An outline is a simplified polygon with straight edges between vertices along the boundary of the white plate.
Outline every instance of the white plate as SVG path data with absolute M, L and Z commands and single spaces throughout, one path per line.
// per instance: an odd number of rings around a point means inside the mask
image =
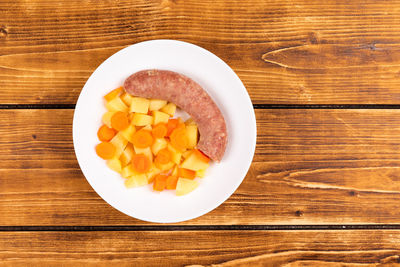
M 92 187 L 105 201 L 118 210 L 132 217 L 146 221 L 162 223 L 170 223 L 184 221 L 198 217 L 216 208 L 234 193 L 246 175 L 253 158 L 256 142 L 256 122 L 253 107 L 247 91 L 241 81 L 231 68 L 219 58 L 210 52 L 198 46 L 184 42 L 171 40 L 154 40 L 135 44 L 121 50 L 110 57 L 99 66 L 90 77 L 83 88 L 77 102 L 73 120 L 73 138 L 76 156 L 83 173 Z M 97 138 L 97 131 L 101 124 L 102 114 L 106 111 L 103 101 L 103 96 L 108 92 L 122 85 L 125 79 L 130 75 L 138 71 L 151 68 L 175 71 L 183 74 L 191 78 L 198 83 L 209 93 L 221 110 L 226 120 L 228 132 L 228 145 L 224 156 L 221 162 L 211 164 L 204 179 L 197 178 L 200 184 L 198 188 L 188 195 L 177 197 L 172 190 L 167 190 L 160 193 L 153 192 L 150 186 L 128 189 L 124 185 L 124 179 L 118 174 L 109 169 L 104 161 L 95 154 L 95 147 L 99 142 Z

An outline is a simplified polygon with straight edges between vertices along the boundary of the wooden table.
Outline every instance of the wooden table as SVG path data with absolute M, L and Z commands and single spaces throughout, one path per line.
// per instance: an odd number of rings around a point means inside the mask
M 296 266 L 303 265 L 334 266 L 342 264 L 391 265 L 400 262 L 400 47 L 400 1 L 282 0 L 238 0 L 232 1 L 210 0 L 166 0 L 116 1 L 38 0 L 34 1 L 0 0 L 0 266 L 165 266 L 199 265 L 238 266 Z M 80 170 L 74 154 L 71 129 L 74 105 L 86 80 L 98 65 L 115 52 L 131 44 L 146 40 L 163 38 L 183 40 L 206 48 L 227 62 L 243 81 L 252 99 L 257 119 L 258 139 L 254 161 L 242 185 L 224 204 L 208 214 L 187 222 L 168 225 L 152 224 L 133 219 L 113 209 L 92 190 Z

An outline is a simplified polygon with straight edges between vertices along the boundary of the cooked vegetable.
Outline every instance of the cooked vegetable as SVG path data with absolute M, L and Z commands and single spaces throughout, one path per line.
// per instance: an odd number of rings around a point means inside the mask
M 117 88 L 113 90 L 104 96 L 105 100 L 109 102 L 110 101 L 116 97 L 122 92 L 123 88 L 124 87 L 120 87 L 118 88 Z
M 144 98 L 138 97 L 133 97 L 131 102 L 130 111 L 131 112 L 146 114 L 148 113 L 150 102 L 149 100 Z
M 174 116 L 176 109 L 176 105 L 172 103 L 170 103 L 166 104 L 163 108 L 162 106 L 161 111 L 166 113 L 170 115 L 172 117 Z
M 139 173 L 145 173 L 150 170 L 151 164 L 149 158 L 142 154 L 135 154 L 132 158 L 132 164 L 133 170 Z
M 129 121 L 128 114 L 124 112 L 118 111 L 111 117 L 111 127 L 118 131 L 121 131 L 125 129 L 129 126 Z
M 108 142 L 102 142 L 96 146 L 96 152 L 98 156 L 104 159 L 110 159 L 114 157 L 116 152 L 116 149 L 113 144 L 112 144 Z
M 196 176 L 196 172 L 192 170 L 183 168 L 178 168 L 178 176 L 184 178 L 190 179 L 194 179 Z
M 198 185 L 198 183 L 196 180 L 192 180 L 183 178 L 179 178 L 177 183 L 176 190 L 176 194 L 177 196 L 181 196 L 189 193 L 196 189 Z
M 120 173 L 121 171 L 122 165 L 121 167 L 121 163 L 117 158 L 113 158 L 107 161 L 107 165 L 108 167 L 116 172 Z
M 154 138 L 162 138 L 166 136 L 168 130 L 167 127 L 166 123 L 159 123 L 155 125 L 152 130 L 152 135 L 153 133 Z
M 167 101 L 158 99 L 152 99 L 150 100 L 149 109 L 150 111 L 159 110 L 167 104 Z
M 167 184 L 167 180 L 168 176 L 163 174 L 157 174 L 154 180 L 153 189 L 153 190 L 158 191 L 163 191 L 165 188 Z
M 107 110 L 112 111 L 118 111 L 127 112 L 128 110 L 128 108 L 122 100 L 118 97 L 117 97 L 106 103 L 106 106 Z
M 169 118 L 169 114 L 159 111 L 152 111 L 153 120 L 153 124 L 166 123 L 168 122 Z
M 109 141 L 115 136 L 116 132 L 114 129 L 110 128 L 105 125 L 104 125 L 100 127 L 97 133 L 97 135 L 100 141 L 107 142 Z
M 178 180 L 178 177 L 176 176 L 168 176 L 168 177 L 166 181 L 166 189 L 167 189 L 171 190 L 176 189 L 177 184 Z
M 141 129 L 142 130 L 140 130 L 133 134 L 132 139 L 133 142 L 132 142 L 135 147 L 141 148 L 145 148 L 151 146 L 153 143 L 153 137 L 150 131 Z
M 151 125 L 153 121 L 153 117 L 149 115 L 137 113 L 135 113 L 132 118 L 132 124 L 136 126 L 144 126 Z
M 180 128 L 178 127 L 171 133 L 170 138 L 171 143 L 178 151 L 183 152 L 185 151 L 188 146 L 188 140 L 185 128 Z

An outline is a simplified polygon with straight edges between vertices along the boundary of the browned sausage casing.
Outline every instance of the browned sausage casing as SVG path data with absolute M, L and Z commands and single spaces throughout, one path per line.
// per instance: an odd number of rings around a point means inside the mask
M 205 154 L 213 160 L 218 162 L 223 158 L 227 143 L 227 131 L 225 121 L 221 112 L 213 100 L 201 86 L 189 78 L 181 74 L 175 72 L 163 70 L 144 70 L 133 74 L 125 80 L 124 87 L 127 92 L 132 95 L 148 98 L 161 99 L 166 100 L 175 104 L 189 114 L 197 124 L 200 134 L 200 139 L 197 147 Z

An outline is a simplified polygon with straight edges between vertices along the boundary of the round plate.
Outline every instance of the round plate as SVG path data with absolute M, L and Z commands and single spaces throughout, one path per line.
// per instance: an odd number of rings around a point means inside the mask
M 256 122 L 253 107 L 247 91 L 241 81 L 231 68 L 219 58 L 210 52 L 198 46 L 181 41 L 167 40 L 154 40 L 135 44 L 121 50 L 110 57 L 99 66 L 90 77 L 83 88 L 77 102 L 73 120 L 73 139 L 76 156 L 83 173 L 92 187 L 105 201 L 118 210 L 132 217 L 146 221 L 161 223 L 180 222 L 198 217 L 216 208 L 234 193 L 246 175 L 253 158 L 256 142 Z M 124 80 L 130 75 L 144 69 L 160 69 L 169 70 L 181 73 L 191 78 L 202 86 L 213 99 L 221 110 L 226 121 L 228 133 L 228 144 L 224 157 L 220 163 L 212 163 L 207 171 L 207 175 L 203 179 L 198 178 L 199 186 L 192 192 L 184 196 L 176 196 L 173 190 L 166 190 L 160 193 L 153 192 L 150 186 L 127 189 L 124 185 L 124 179 L 117 173 L 108 168 L 105 161 L 98 157 L 95 152 L 95 146 L 99 143 L 96 132 L 102 123 L 101 118 L 106 111 L 102 97 L 111 90 L 123 85 Z

